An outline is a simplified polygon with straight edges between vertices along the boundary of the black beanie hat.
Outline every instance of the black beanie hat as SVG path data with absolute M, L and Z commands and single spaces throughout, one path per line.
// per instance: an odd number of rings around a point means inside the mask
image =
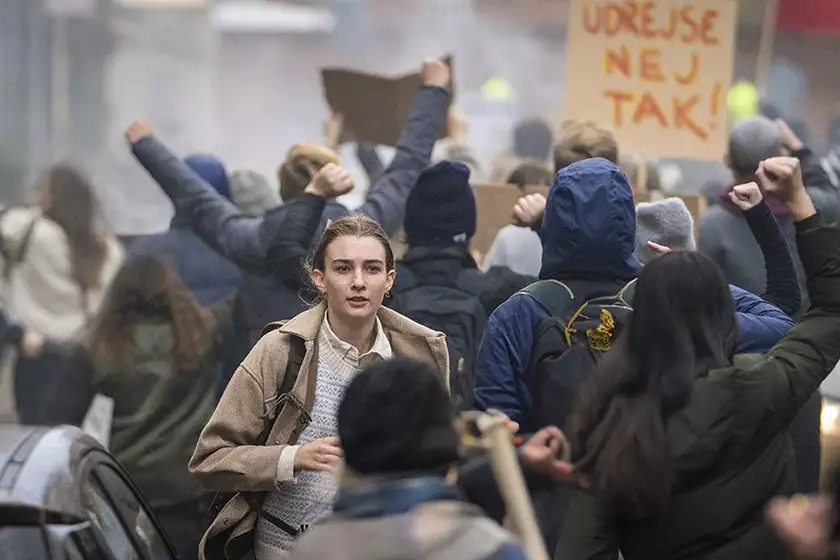
M 473 191 L 469 184 L 470 170 L 465 164 L 449 161 L 442 161 L 425 169 L 420 175 L 406 202 L 406 213 L 404 221 L 404 229 L 409 246 L 426 245 L 436 245 L 458 241 L 466 243 L 475 235 L 477 218 L 476 203 Z
M 338 410 L 338 433 L 347 466 L 359 474 L 368 475 L 407 472 L 440 471 L 459 459 L 459 441 L 448 393 L 433 369 L 425 364 L 405 358 L 396 358 L 372 365 L 358 374 L 349 384 Z

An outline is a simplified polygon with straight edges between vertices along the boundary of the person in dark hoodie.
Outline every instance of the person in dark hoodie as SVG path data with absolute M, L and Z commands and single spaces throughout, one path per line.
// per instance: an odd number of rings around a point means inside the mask
M 502 301 L 529 283 L 529 278 L 498 267 L 492 269 L 486 274 L 480 271 L 470 253 L 470 243 L 476 231 L 477 214 L 475 197 L 469 182 L 470 169 L 462 163 L 444 161 L 431 166 L 422 173 L 408 198 L 404 226 L 408 249 L 397 265 L 397 278 L 387 305 L 414 320 L 446 334 L 450 356 L 451 391 L 456 408 L 463 411 L 472 405 L 475 362 L 488 315 L 494 310 L 485 306 L 488 301 Z
M 239 289 L 242 278 L 238 267 L 229 260 L 214 250 L 191 229 L 188 219 L 180 213 L 176 213 L 171 222 L 169 230 L 140 239 L 131 245 L 128 255 L 135 256 L 154 254 L 163 257 L 169 261 L 183 283 L 201 306 L 211 306 L 234 294 Z M 215 157 L 207 155 L 193 155 L 186 158 L 183 162 L 225 199 L 231 200 L 231 191 L 227 173 L 223 163 Z
M 617 165 L 603 158 L 591 158 L 570 165 L 559 171 L 549 191 L 541 228 L 543 255 L 539 279 L 553 279 L 563 281 L 583 300 L 616 293 L 642 269 L 635 255 L 635 205 L 628 181 Z M 534 379 L 529 369 L 535 329 L 540 322 L 550 316 L 549 311 L 530 295 L 517 293 L 497 308 L 489 318 L 477 360 L 475 396 L 478 409 L 498 409 L 528 432 L 538 428 L 530 417 Z M 591 288 L 595 283 L 605 291 L 593 292 Z
M 214 191 L 196 174 L 173 154 L 155 137 L 153 128 L 147 123 L 138 121 L 126 131 L 134 155 L 172 200 L 179 213 L 183 213 L 197 233 L 216 250 L 233 261 L 246 272 L 237 315 L 244 317 L 250 342 L 256 342 L 265 323 L 290 318 L 306 309 L 308 303 L 276 279 L 266 261 L 266 248 L 279 229 L 302 227 L 296 212 L 287 212 L 286 204 L 268 212 L 261 218 L 247 218 L 237 207 Z M 366 203 L 352 211 L 368 215 L 380 223 L 389 235 L 396 233 L 403 220 L 406 200 L 421 171 L 428 165 L 434 145 L 446 119 L 451 74 L 448 66 L 440 60 L 429 60 L 424 64 L 422 72 L 423 83 L 415 97 L 408 120 L 396 147 L 396 153 L 385 172 L 371 188 Z M 351 210 L 337 203 L 330 203 L 318 227 L 322 232 L 327 221 L 348 214 Z M 311 180 L 317 168 L 294 171 Z
M 803 184 L 797 159 L 784 157 L 763 162 L 765 186 L 787 205 L 795 222 L 799 252 L 807 273 L 812 306 L 801 322 L 764 356 L 735 356 L 737 333 L 729 291 L 720 269 L 706 255 L 685 251 L 672 253 L 652 261 L 640 276 L 635 293 L 636 310 L 617 341 L 582 386 L 567 432 L 576 473 L 589 482 L 589 492 L 575 495 L 555 556 L 564 560 L 606 558 L 618 549 L 627 560 L 725 560 L 787 558 L 765 520 L 765 506 L 773 497 L 793 494 L 796 468 L 786 428 L 840 359 L 840 233 L 836 226 L 824 226 Z

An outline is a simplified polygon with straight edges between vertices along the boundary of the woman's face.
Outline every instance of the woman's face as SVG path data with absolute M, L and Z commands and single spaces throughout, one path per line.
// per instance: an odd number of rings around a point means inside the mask
M 381 306 L 385 293 L 391 289 L 395 276 L 395 270 L 386 270 L 386 252 L 380 241 L 372 237 L 341 236 L 335 239 L 326 248 L 325 255 L 324 270 L 313 270 L 312 277 L 315 286 L 326 295 L 329 312 L 347 318 L 360 319 L 371 317 L 376 314 Z

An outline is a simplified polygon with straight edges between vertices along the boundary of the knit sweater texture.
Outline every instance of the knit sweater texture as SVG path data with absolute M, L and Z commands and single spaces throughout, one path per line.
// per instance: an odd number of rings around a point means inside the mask
M 337 411 L 347 386 L 354 376 L 363 368 L 378 360 L 389 359 L 392 355 L 390 344 L 378 320 L 376 324 L 376 338 L 370 351 L 360 356 L 356 348 L 340 339 L 334 334 L 326 317 L 320 330 L 317 342 L 318 362 L 316 386 L 311 421 L 301 433 L 296 446 L 291 446 L 282 454 L 278 468 L 278 490 L 266 496 L 263 507 L 267 512 L 299 530 L 305 528 L 331 514 L 337 487 L 337 479 L 335 473 L 303 470 L 294 471 L 294 458 L 299 447 L 318 439 L 338 435 Z M 277 527 L 265 518 L 261 518 L 257 524 L 255 540 L 255 555 L 257 560 L 284 560 L 294 544 L 296 538 Z

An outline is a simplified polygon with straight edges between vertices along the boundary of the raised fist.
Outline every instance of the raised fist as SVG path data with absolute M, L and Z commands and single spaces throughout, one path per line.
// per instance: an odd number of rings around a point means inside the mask
M 761 162 L 757 174 L 765 190 L 774 194 L 783 201 L 788 202 L 805 192 L 799 159 L 793 157 L 777 157 L 767 159 Z
M 742 211 L 746 211 L 758 205 L 762 201 L 763 196 L 758 186 L 754 181 L 746 184 L 736 185 L 729 194 L 730 200 Z
M 451 71 L 448 65 L 440 59 L 427 59 L 424 63 L 421 72 L 424 85 L 445 88 L 449 86 L 451 79 Z
M 521 227 L 532 227 L 541 222 L 544 213 L 546 202 L 546 198 L 541 194 L 529 194 L 519 199 L 513 208 L 512 215 L 512 224 Z
M 328 163 L 315 174 L 306 189 L 307 192 L 326 198 L 332 198 L 340 196 L 349 192 L 355 187 L 350 172 L 336 164 Z
M 132 145 L 147 137 L 152 136 L 155 134 L 154 128 L 150 122 L 143 120 L 136 120 L 128 126 L 125 132 L 125 136 L 128 142 Z

